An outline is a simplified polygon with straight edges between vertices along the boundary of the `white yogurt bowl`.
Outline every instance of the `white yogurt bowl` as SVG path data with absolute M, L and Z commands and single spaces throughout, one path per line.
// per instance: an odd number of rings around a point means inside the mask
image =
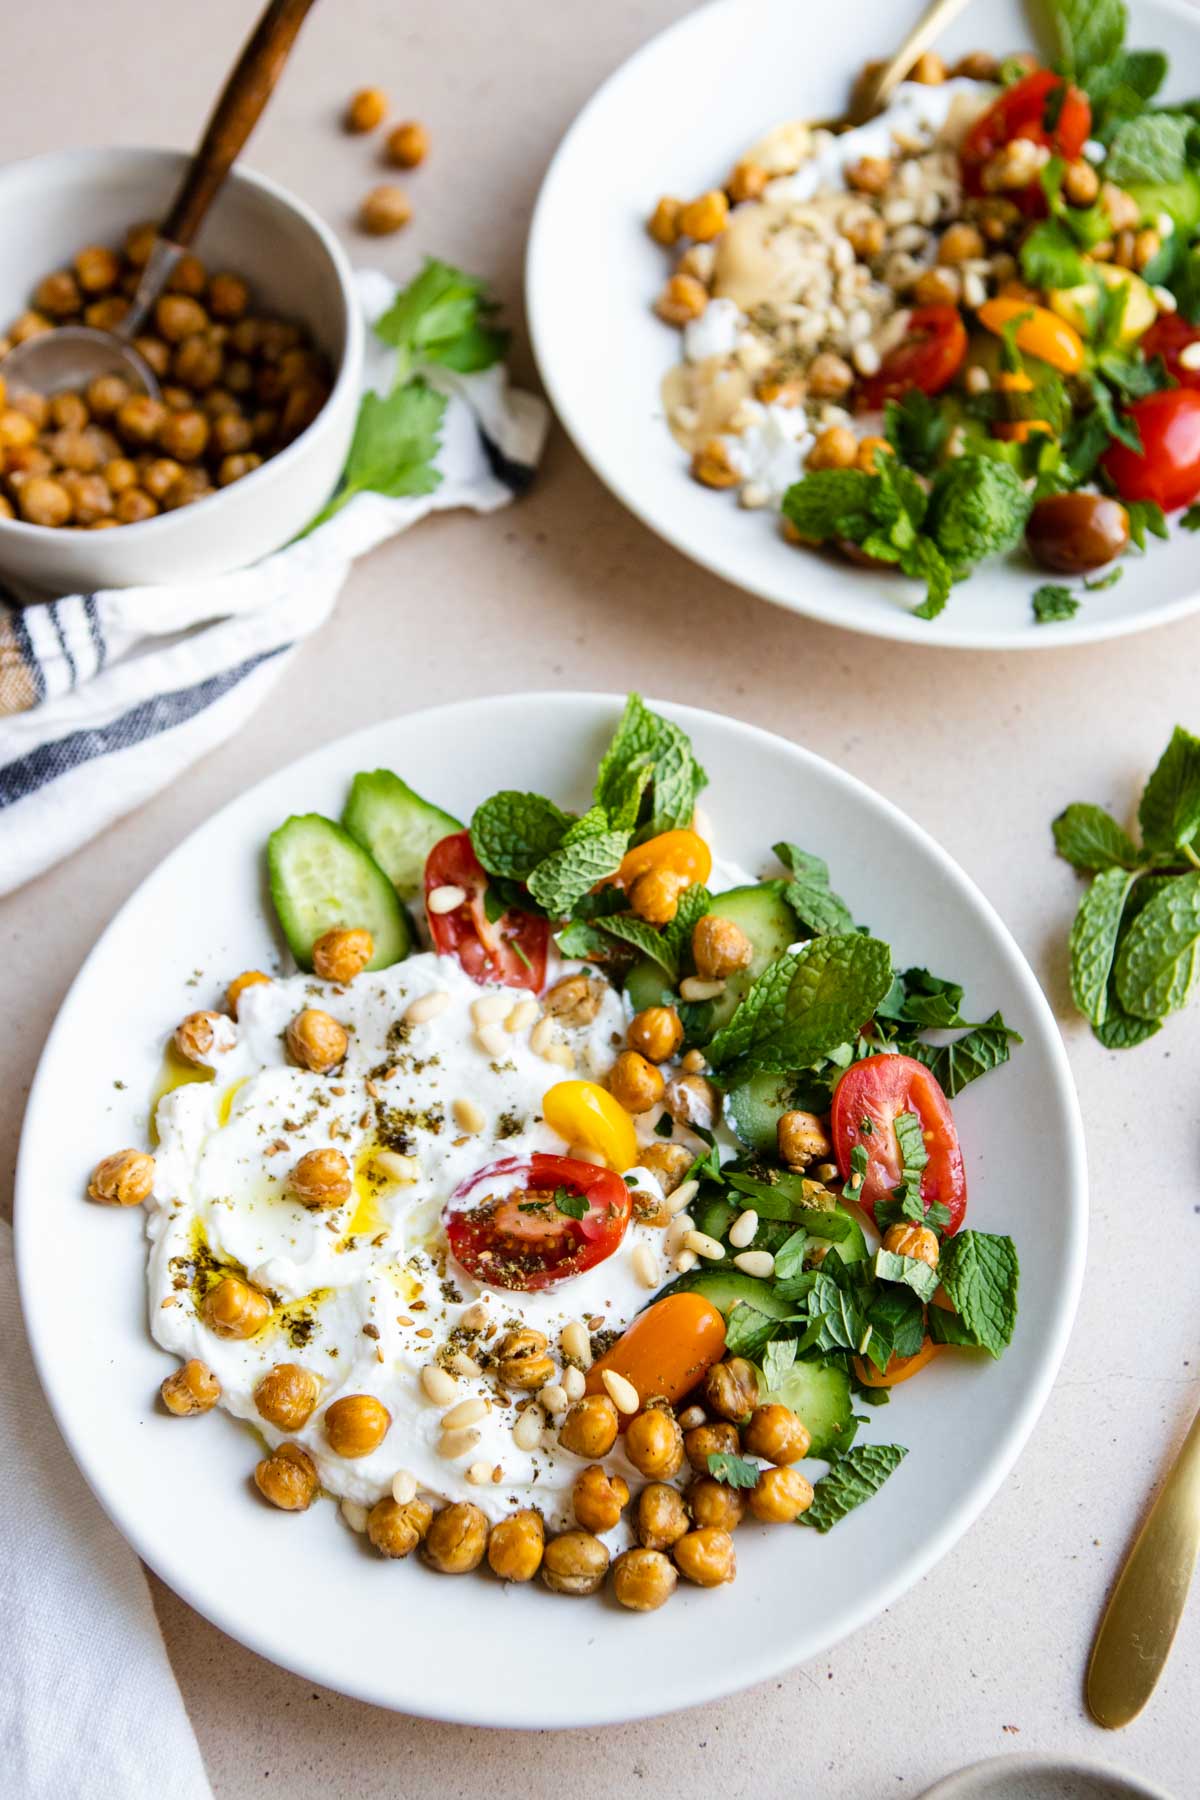
M 363 326 L 346 255 L 329 229 L 306 204 L 264 177 L 240 168 L 232 172 L 197 240 L 196 251 L 212 269 L 228 269 L 247 279 L 255 309 L 294 319 L 307 329 L 337 372 L 330 398 L 314 422 L 287 447 L 245 478 L 188 507 L 111 531 L 71 531 L 0 519 L 0 577 L 57 593 L 196 579 L 249 564 L 289 541 L 314 516 L 335 486 L 349 446 L 358 404 L 363 354 Z M 181 152 L 140 148 L 66 149 L 0 169 L 0 240 L 10 249 L 0 261 L 0 327 L 29 307 L 32 290 L 43 274 L 65 265 L 87 243 L 120 244 L 129 225 L 164 214 L 187 159 Z

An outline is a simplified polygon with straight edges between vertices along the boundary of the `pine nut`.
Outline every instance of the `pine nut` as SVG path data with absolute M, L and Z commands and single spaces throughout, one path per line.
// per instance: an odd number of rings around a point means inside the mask
M 451 1407 L 443 1416 L 441 1422 L 444 1431 L 457 1431 L 476 1424 L 486 1417 L 490 1409 L 488 1401 L 481 1397 L 470 1397 Z
M 539 1446 L 544 1419 L 540 1407 L 530 1406 L 520 1415 L 513 1428 L 512 1435 L 515 1446 L 524 1451 L 531 1451 Z
M 569 1147 L 568 1154 L 571 1159 L 602 1167 L 606 1166 L 606 1160 L 603 1154 L 587 1145 L 573 1145 Z
M 413 1183 L 419 1178 L 420 1170 L 419 1160 L 415 1157 L 401 1154 L 386 1149 L 374 1151 L 371 1160 L 373 1166 L 379 1170 L 390 1179 L 398 1183 Z
M 480 1486 L 492 1484 L 492 1465 L 483 1460 L 471 1464 L 466 1473 L 466 1479 L 470 1484 Z
M 696 1267 L 698 1259 L 694 1251 L 685 1248 L 675 1256 L 672 1265 L 676 1273 L 681 1274 L 689 1272 Z
M 456 1352 L 448 1359 L 448 1364 L 455 1374 L 468 1379 L 480 1377 L 482 1371 L 480 1365 L 471 1357 L 464 1352 Z
M 534 1025 L 539 1017 L 539 1006 L 535 1000 L 529 999 L 517 1003 L 508 1014 L 504 1022 L 506 1030 L 511 1033 L 517 1033 Z
M 568 1395 L 564 1386 L 557 1383 L 547 1383 L 539 1392 L 538 1399 L 551 1416 L 565 1412 L 569 1403 Z
M 367 1527 L 368 1509 L 362 1504 L 351 1499 L 344 1499 L 341 1503 L 340 1509 L 343 1517 L 348 1526 L 355 1532 L 359 1534 L 365 1533 Z
M 463 1314 L 460 1323 L 463 1328 L 469 1331 L 479 1331 L 489 1323 L 490 1316 L 488 1308 L 484 1302 L 477 1302 L 469 1306 Z
M 466 892 L 461 886 L 450 884 L 443 884 L 431 890 L 426 899 L 427 911 L 436 915 L 446 914 L 463 905 L 467 898 Z
M 501 991 L 483 995 L 471 1002 L 471 1015 L 477 1026 L 502 1020 L 510 1009 L 511 1003 L 508 995 Z
M 426 1398 L 435 1405 L 447 1405 L 454 1399 L 457 1387 L 455 1377 L 437 1364 L 429 1363 L 422 1368 L 420 1376 L 421 1385 Z
M 427 1022 L 438 1016 L 448 1008 L 452 999 L 446 990 L 434 990 L 413 1000 L 403 1015 L 404 1023 L 418 1024 Z
M 392 1496 L 398 1505 L 406 1505 L 415 1497 L 418 1490 L 418 1484 L 416 1478 L 410 1471 L 400 1470 L 393 1476 L 392 1487 Z
M 551 1452 L 559 1447 L 558 1433 L 557 1428 L 551 1425 L 544 1428 L 540 1435 L 540 1447 Z
M 493 1060 L 497 1060 L 507 1055 L 507 1047 L 502 1028 L 494 1023 L 489 1023 L 478 1027 L 475 1034 L 477 1044 L 481 1050 Z
M 816 1180 L 826 1184 L 837 1179 L 838 1175 L 838 1169 L 836 1164 L 831 1162 L 824 1162 L 817 1165 L 812 1173 Z
M 692 1195 L 688 1195 L 681 1200 L 677 1189 L 676 1193 L 664 1195 L 661 1204 L 662 1210 L 666 1212 L 669 1218 L 673 1218 L 679 1213 L 683 1211 Z M 690 1184 L 684 1182 L 683 1187 L 687 1188 Z
M 632 1256 L 632 1263 L 635 1275 L 642 1285 L 649 1289 L 656 1288 L 659 1284 L 660 1277 L 658 1260 L 651 1246 L 644 1242 L 635 1247 Z
M 543 1054 L 543 1059 L 568 1071 L 573 1070 L 576 1065 L 575 1053 L 570 1046 L 565 1043 L 552 1043 Z
M 1181 366 L 1190 371 L 1200 369 L 1200 340 L 1185 345 L 1178 354 L 1178 359 Z
M 700 1002 L 716 998 L 725 991 L 725 980 L 706 980 L 692 975 L 681 981 L 679 988 L 680 997 L 686 1002 Z
M 879 350 L 870 341 L 866 340 L 856 344 L 852 353 L 852 360 L 859 373 L 868 377 L 878 373 L 882 360 Z
M 560 1340 L 563 1354 L 580 1369 L 585 1370 L 591 1366 L 592 1356 L 589 1336 L 582 1322 L 571 1320 L 562 1329 Z
M 774 1273 L 774 1256 L 766 1251 L 747 1250 L 733 1258 L 734 1265 L 748 1275 L 760 1278 L 768 1278 Z
M 564 1371 L 562 1377 L 562 1387 L 569 1401 L 573 1401 L 582 1397 L 586 1388 L 586 1381 L 583 1373 L 578 1367 L 568 1366 Z
M 724 1246 L 718 1241 L 698 1230 L 692 1229 L 683 1237 L 684 1248 L 691 1250 L 704 1259 L 716 1261 L 723 1260 L 725 1255 Z
M 604 1386 L 619 1411 L 628 1415 L 633 1415 L 640 1409 L 641 1400 L 636 1388 L 629 1380 L 614 1370 L 603 1370 L 602 1378 Z
M 672 1255 L 684 1248 L 687 1235 L 694 1227 L 694 1222 L 690 1214 L 681 1211 L 671 1222 L 664 1233 L 664 1247 L 668 1255 Z
M 746 1209 L 738 1217 L 729 1229 L 729 1242 L 738 1250 L 746 1249 L 752 1242 L 758 1228 L 759 1221 L 757 1212 L 753 1209 Z
M 533 1028 L 530 1034 L 530 1047 L 536 1054 L 544 1056 L 547 1048 L 556 1041 L 560 1041 L 557 1027 L 551 1018 L 543 1016 Z
M 692 1405 L 678 1415 L 678 1423 L 682 1430 L 689 1430 L 706 1423 L 706 1415 L 702 1406 Z
M 689 1204 L 699 1191 L 699 1182 L 690 1178 L 679 1185 L 669 1199 L 679 1204 L 672 1209 L 676 1211 L 681 1210 Z
M 453 1102 L 452 1109 L 455 1120 L 461 1130 L 473 1134 L 483 1131 L 486 1121 L 485 1115 L 475 1102 L 466 1097 L 460 1097 Z
M 455 1429 L 443 1431 L 437 1443 L 437 1454 L 447 1460 L 456 1460 L 467 1454 L 477 1446 L 480 1440 L 480 1432 L 474 1429 Z

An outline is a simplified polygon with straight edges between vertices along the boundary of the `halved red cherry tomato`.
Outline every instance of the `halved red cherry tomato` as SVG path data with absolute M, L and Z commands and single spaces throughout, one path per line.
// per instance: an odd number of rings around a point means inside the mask
M 862 405 L 869 410 L 880 410 L 887 399 L 897 399 L 915 386 L 930 395 L 939 393 L 950 383 L 964 360 L 967 348 L 967 333 L 958 309 L 945 303 L 913 309 L 905 338 L 885 355 L 878 373 L 864 382 L 861 391 Z
M 1049 69 L 1036 69 L 1004 91 L 967 133 L 960 154 L 966 193 L 977 197 L 984 192 L 982 175 L 985 164 L 1007 143 L 1020 137 L 1047 147 L 1069 162 L 1079 157 L 1091 131 L 1091 109 L 1086 94 Z M 1025 192 L 1033 196 L 1039 211 L 1045 208 L 1040 183 L 1034 180 Z M 1059 108 L 1054 124 L 1047 130 L 1047 109 Z M 1005 189 L 1003 198 L 1018 199 L 1018 192 Z M 1056 96 L 1065 87 L 1060 104 Z
M 435 844 L 426 861 L 424 881 L 426 899 L 438 886 L 462 887 L 467 898 L 450 913 L 429 912 L 429 927 L 438 953 L 456 956 L 467 974 L 478 983 L 526 987 L 539 993 L 544 985 L 549 934 L 549 920 L 513 907 L 493 921 L 488 919 L 485 904 L 488 879 L 473 850 L 468 830 L 448 836 Z
M 1200 328 L 1190 324 L 1177 313 L 1162 313 L 1139 340 L 1139 345 L 1148 360 L 1160 354 L 1168 372 L 1180 386 L 1200 389 L 1200 367 L 1187 367 L 1180 361 L 1182 351 L 1194 344 L 1200 343 Z
M 832 1128 L 838 1167 L 844 1177 L 851 1173 L 851 1152 L 861 1143 L 869 1158 L 859 1201 L 872 1215 L 876 1202 L 887 1198 L 902 1180 L 902 1159 L 894 1127 L 895 1116 L 905 1111 L 917 1113 L 929 1158 L 921 1179 L 921 1195 L 926 1207 L 939 1201 L 949 1209 L 948 1236 L 958 1230 L 965 1214 L 967 1197 L 965 1172 L 957 1132 L 947 1098 L 932 1072 L 923 1063 L 904 1055 L 878 1054 L 853 1064 L 840 1079 L 832 1101 Z
M 446 1231 L 452 1251 L 466 1272 L 481 1283 L 516 1291 L 540 1290 L 587 1270 L 609 1257 L 621 1243 L 631 1217 L 631 1196 L 622 1178 L 612 1171 L 566 1157 L 537 1153 L 528 1158 L 506 1158 L 486 1166 L 459 1185 L 446 1207 Z
M 1149 500 L 1169 512 L 1192 502 L 1200 491 L 1200 391 L 1188 386 L 1153 393 L 1127 407 L 1127 415 L 1138 429 L 1144 451 L 1140 453 L 1115 440 L 1103 456 L 1102 465 L 1124 500 Z

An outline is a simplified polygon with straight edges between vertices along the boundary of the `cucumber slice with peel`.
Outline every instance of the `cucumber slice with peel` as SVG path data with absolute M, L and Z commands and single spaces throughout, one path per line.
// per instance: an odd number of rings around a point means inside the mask
M 271 893 L 278 918 L 297 963 L 305 970 L 312 968 L 312 946 L 321 935 L 337 926 L 367 928 L 375 942 L 369 969 L 382 969 L 408 956 L 413 944 L 413 927 L 391 881 L 366 850 L 338 825 L 320 814 L 289 817 L 269 838 L 267 857 Z
M 851 1445 L 857 1429 L 848 1373 L 839 1366 L 797 1361 L 784 1373 L 777 1388 L 762 1398 L 788 1406 L 802 1421 L 810 1433 L 812 1441 L 807 1456 L 826 1459 L 834 1449 L 841 1453 Z
M 375 859 L 403 900 L 411 900 L 422 891 L 425 862 L 435 842 L 464 829 L 460 821 L 417 795 L 401 778 L 387 769 L 356 774 L 342 816 L 342 828 Z

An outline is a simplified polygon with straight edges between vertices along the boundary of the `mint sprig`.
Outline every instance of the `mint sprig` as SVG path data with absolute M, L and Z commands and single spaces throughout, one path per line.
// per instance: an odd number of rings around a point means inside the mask
M 809 1067 L 855 1035 L 890 989 L 892 978 L 890 948 L 878 940 L 853 933 L 821 937 L 776 959 L 756 981 L 730 1021 L 715 1034 L 707 1049 L 709 1064 L 718 1071 L 738 1065 L 739 1074 L 760 1071 L 784 1073 Z
M 861 1445 L 845 1452 L 832 1465 L 828 1473 L 815 1483 L 813 1505 L 799 1517 L 798 1523 L 825 1533 L 855 1509 L 874 1496 L 899 1466 L 907 1454 L 906 1448 L 898 1445 Z

